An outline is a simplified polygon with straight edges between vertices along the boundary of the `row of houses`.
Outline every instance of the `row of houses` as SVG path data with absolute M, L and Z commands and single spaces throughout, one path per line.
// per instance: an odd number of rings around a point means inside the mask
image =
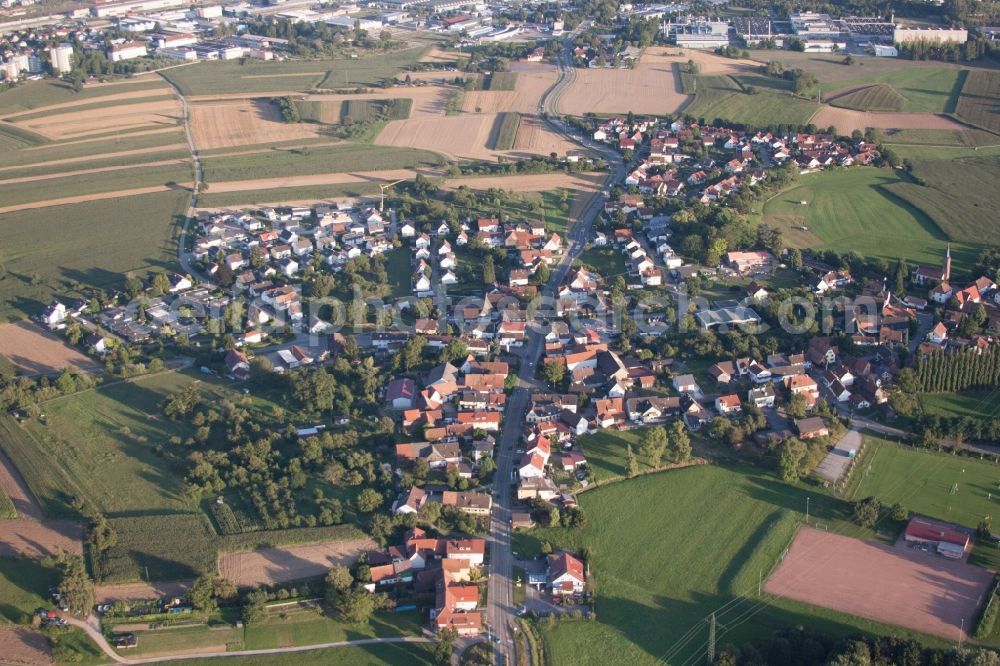
M 479 585 L 473 582 L 473 574 L 479 571 L 485 562 L 486 542 L 482 539 L 449 539 L 429 536 L 422 528 L 412 528 L 405 533 L 404 543 L 365 553 L 365 559 L 370 568 L 371 580 L 365 586 L 371 593 L 400 585 L 411 589 L 418 594 L 433 594 L 434 602 L 431 612 L 431 621 L 437 630 L 454 629 L 461 636 L 473 636 L 479 634 L 484 623 L 479 605 Z

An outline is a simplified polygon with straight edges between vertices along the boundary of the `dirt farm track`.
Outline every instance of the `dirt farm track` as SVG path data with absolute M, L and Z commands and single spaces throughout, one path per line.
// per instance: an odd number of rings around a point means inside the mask
M 993 578 L 991 571 L 910 548 L 904 543 L 892 546 L 871 543 L 803 526 L 784 559 L 764 585 L 767 593 L 958 641 L 963 619 L 966 630 L 971 627 L 981 602 Z

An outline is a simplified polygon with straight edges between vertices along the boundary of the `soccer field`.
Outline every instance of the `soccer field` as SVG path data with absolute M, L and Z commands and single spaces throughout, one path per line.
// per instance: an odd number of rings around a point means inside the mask
M 971 458 L 920 450 L 903 446 L 867 435 L 866 451 L 850 488 L 849 497 L 855 500 L 875 495 L 885 503 L 903 503 L 910 511 L 974 528 L 986 515 L 993 515 L 1000 504 L 1000 465 Z

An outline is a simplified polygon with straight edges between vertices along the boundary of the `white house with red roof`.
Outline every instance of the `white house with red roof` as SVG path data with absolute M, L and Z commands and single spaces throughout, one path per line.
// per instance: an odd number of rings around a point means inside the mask
M 583 562 L 569 553 L 563 552 L 556 554 L 551 554 L 548 559 L 548 582 L 554 595 L 570 595 L 582 593 L 586 587 L 585 568 Z
M 739 396 L 734 394 L 719 396 L 715 401 L 715 406 L 718 413 L 725 416 L 726 415 L 737 414 L 741 412 L 741 402 Z
M 522 457 L 517 471 L 522 479 L 526 478 L 541 477 L 545 477 L 545 459 L 537 453 L 531 454 L 526 454 Z

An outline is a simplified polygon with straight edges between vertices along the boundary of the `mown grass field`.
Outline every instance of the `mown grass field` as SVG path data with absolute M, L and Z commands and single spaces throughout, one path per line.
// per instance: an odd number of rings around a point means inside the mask
M 772 60 L 780 61 L 786 69 L 801 68 L 816 76 L 826 97 L 851 88 L 875 84 L 887 84 L 907 100 L 902 110 L 908 112 L 952 112 L 957 101 L 962 77 L 962 67 L 935 62 L 917 62 L 909 60 L 889 58 L 855 58 L 853 65 L 845 65 L 843 54 L 798 53 L 790 51 L 779 52 L 756 50 L 751 52 L 753 58 L 763 63 Z
M 581 253 L 578 259 L 581 265 L 585 266 L 597 272 L 609 282 L 617 275 L 624 275 L 627 271 L 624 256 L 614 247 L 592 247 Z
M 544 634 L 552 665 L 685 663 L 704 655 L 708 637 L 707 617 L 718 610 L 719 645 L 763 639 L 775 628 L 800 625 L 838 635 L 869 631 L 904 636 L 903 630 L 782 599 L 755 597 L 759 575 L 767 576 L 799 526 L 809 496 L 811 519 L 853 536 L 859 533 L 849 525 L 850 504 L 814 491 L 780 483 L 772 475 L 745 468 L 728 468 L 712 465 L 650 475 L 580 494 L 579 501 L 589 518 L 586 526 L 580 530 L 547 529 L 521 537 L 522 542 L 548 540 L 558 547 L 591 549 L 591 575 L 597 591 L 597 621 L 562 622 Z M 751 595 L 738 601 L 739 594 Z
M 825 101 L 834 106 L 862 111 L 880 112 L 901 111 L 906 104 L 907 100 L 891 86 L 884 84 L 873 84 L 839 95 Z
M 230 625 L 198 626 L 139 632 L 139 646 L 127 651 L 128 656 L 145 656 L 174 653 L 184 650 L 201 649 L 207 651 L 214 646 L 224 646 L 228 651 L 243 650 L 262 650 L 290 646 L 302 646 L 379 637 L 418 636 L 421 632 L 421 618 L 418 612 L 375 614 L 367 625 L 348 625 L 330 617 L 323 608 L 311 602 L 272 603 L 265 619 L 259 623 L 244 628 Z M 340 664 L 339 651 L 326 653 Z
M 17 518 L 17 512 L 13 502 L 4 490 L 0 487 L 0 519 L 10 519 Z
M 191 184 L 193 173 L 191 166 L 186 164 L 146 167 L 137 167 L 126 172 L 127 175 L 116 171 L 91 173 L 84 177 L 72 176 L 34 180 L 12 184 L 4 184 L 0 192 L 0 208 L 59 198 L 80 196 L 131 189 L 161 186 L 179 187 Z
M 341 122 L 376 122 L 406 119 L 410 116 L 413 100 L 404 98 L 398 99 L 374 100 L 345 100 L 342 105 Z
M 60 573 L 53 567 L 46 567 L 40 560 L 25 558 L 0 558 L 0 612 L 0 623 L 19 623 L 23 621 L 23 615 L 32 615 L 38 608 L 46 606 L 49 602 L 49 587 L 58 583 Z
M 1000 157 L 967 157 L 956 159 L 927 160 L 913 159 L 912 175 L 925 184 L 900 181 L 885 187 L 889 192 L 922 211 L 952 240 L 973 244 L 986 242 L 998 228 L 1000 220 L 1000 205 L 995 194 L 996 185 L 1000 180 Z
M 805 125 L 819 106 L 817 103 L 791 95 L 786 82 L 761 75 L 741 75 L 736 77 L 730 76 L 697 76 L 695 97 L 691 104 L 684 108 L 684 113 L 709 122 L 719 119 L 755 127 L 762 127 L 784 124 Z M 753 88 L 754 94 L 747 93 L 748 86 Z
M 921 406 L 926 413 L 939 415 L 945 417 L 961 417 L 968 416 L 978 418 L 990 418 L 1000 415 L 1000 395 L 992 391 L 965 391 L 958 393 L 929 393 L 921 394 L 919 398 Z
M 371 623 L 367 625 L 347 625 L 331 619 L 319 608 L 279 607 L 271 609 L 267 620 L 260 625 L 247 628 L 245 635 L 246 649 L 263 649 L 291 644 L 303 645 L 352 640 L 360 638 L 411 635 L 419 635 L 421 631 L 421 618 L 419 612 L 395 613 L 384 613 L 373 616 Z
M 569 212 L 574 196 L 588 196 L 589 193 L 566 189 L 542 191 L 540 197 L 542 208 L 542 214 L 541 218 L 544 222 L 547 231 L 560 234 L 565 242 L 567 231 L 569 227 Z M 529 193 L 525 197 L 537 200 L 538 195 L 533 196 Z M 536 213 L 533 217 L 539 217 Z
M 518 72 L 494 72 L 488 76 L 484 83 L 484 89 L 491 91 L 511 91 L 515 90 L 518 77 Z
M 137 150 L 154 149 L 159 147 L 184 143 L 185 139 L 183 131 L 179 130 L 139 136 L 130 136 L 126 133 L 100 139 L 58 143 L 54 142 L 37 148 L 19 150 L 6 154 L 3 166 L 28 165 L 52 161 L 82 158 L 95 159 L 101 154 Z
M 121 285 L 125 271 L 134 271 L 139 275 L 153 268 L 172 268 L 176 259 L 176 217 L 186 211 L 190 193 L 184 189 L 124 198 L 109 199 L 0 214 L 0 233 L 5 241 L 0 246 L 0 262 L 6 270 L 0 278 L 0 320 L 19 319 L 39 313 L 57 292 L 62 295 L 73 294 L 73 281 L 102 288 Z
M 954 110 L 957 116 L 972 124 L 1000 134 L 1000 113 L 997 108 L 1000 103 L 1000 72 L 984 70 L 969 70 Z
M 277 177 L 290 177 L 320 173 L 329 173 L 439 166 L 444 164 L 443 158 L 436 153 L 419 149 L 347 144 L 335 146 L 294 149 L 286 151 L 228 157 L 212 157 L 204 160 L 205 177 L 208 183 Z
M 190 151 L 186 148 L 168 148 L 164 150 L 158 150 L 154 148 L 138 153 L 106 157 L 92 160 L 52 164 L 44 164 L 36 166 L 29 165 L 21 167 L 14 171 L 0 171 L 0 180 L 4 177 L 23 177 L 49 175 L 62 173 L 67 175 L 72 172 L 93 169 L 100 169 L 112 167 L 135 166 L 154 162 L 170 160 L 190 160 Z M 77 178 L 89 178 L 95 174 L 77 174 Z M 119 171 L 119 176 L 125 177 L 131 170 Z
M 406 297 L 412 294 L 411 271 L 411 250 L 405 245 L 387 252 L 385 264 L 392 296 L 398 298 Z
M 844 253 L 854 251 L 863 255 L 894 260 L 903 258 L 912 263 L 940 263 L 950 240 L 946 233 L 923 211 L 893 194 L 893 186 L 904 182 L 904 177 L 895 171 L 863 167 L 853 167 L 849 169 L 831 170 L 801 176 L 798 184 L 769 200 L 764 207 L 764 222 L 784 230 L 788 243 L 802 247 L 816 247 Z M 951 250 L 956 269 L 963 270 L 971 266 L 978 255 L 979 247 L 971 243 L 951 242 Z M 801 230 L 802 225 L 808 227 L 807 233 Z
M 846 80 L 836 81 L 837 88 L 843 89 L 854 86 L 881 84 L 889 87 L 905 100 L 899 111 L 912 112 L 954 113 L 963 77 L 960 69 L 951 67 L 902 67 L 879 73 L 868 73 L 868 61 L 873 59 L 865 59 L 865 67 L 856 69 L 857 74 Z M 825 86 L 831 93 L 836 92 L 829 87 Z
M 405 66 L 415 63 L 427 49 L 420 47 L 354 59 L 296 60 L 277 62 L 250 61 L 241 65 L 239 61 L 220 61 L 200 63 L 193 66 L 175 68 L 164 72 L 164 76 L 179 87 L 184 95 L 210 95 L 215 94 L 305 91 L 315 88 L 331 89 L 362 85 L 376 85 L 400 72 Z
M 183 494 L 182 475 L 184 470 L 183 451 L 174 450 L 168 440 L 173 436 L 184 438 L 193 434 L 193 428 L 187 424 L 170 420 L 161 414 L 161 404 L 171 395 L 196 381 L 205 395 L 222 395 L 221 390 L 181 372 L 167 372 L 81 393 L 45 403 L 46 423 L 31 422 L 27 429 L 53 462 L 63 468 L 72 480 L 102 511 L 111 516 L 160 512 L 192 513 L 198 510 Z
M 595 481 L 601 481 L 610 478 L 624 477 L 626 473 L 626 464 L 627 446 L 631 445 L 639 463 L 640 471 L 648 468 L 647 461 L 639 452 L 646 428 L 621 431 L 604 429 L 580 438 L 579 443 L 590 467 Z
M 904 146 L 941 146 L 961 148 L 972 148 L 981 146 L 1000 145 L 1000 137 L 992 133 L 977 129 L 967 128 L 950 130 L 940 129 L 902 129 L 884 133 L 886 143 L 898 149 Z
M 83 494 L 82 490 L 76 486 L 58 465 L 54 465 L 48 452 L 23 428 L 11 417 L 4 416 L 0 418 L 0 446 L 16 467 L 37 499 L 47 517 L 54 518 L 79 518 L 79 513 L 71 507 L 71 498 Z
M 378 194 L 379 188 L 373 183 L 352 183 L 352 184 L 265 189 L 246 191 L 207 193 L 199 195 L 198 206 L 204 208 L 229 207 L 247 207 L 262 203 L 287 203 L 305 201 L 316 201 Z
M 35 146 L 44 144 L 47 140 L 44 136 L 12 124 L 6 121 L 0 121 L 0 146 L 7 150 L 15 150 L 25 147 Z
M 343 103 L 339 104 L 331 102 L 308 100 L 296 100 L 295 105 L 299 112 L 301 119 L 305 122 L 310 122 L 328 124 L 339 124 L 341 121 Z
M 878 437 L 866 435 L 866 451 L 848 492 L 848 497 L 854 500 L 877 495 L 883 502 L 903 504 L 912 512 L 974 528 L 985 516 L 994 514 L 1000 499 L 1000 465 L 971 458 L 922 450 L 894 443 Z M 956 483 L 957 487 L 955 494 L 950 493 Z M 990 499 L 990 493 L 998 496 Z
M 420 644 L 393 644 L 388 643 L 354 647 L 338 648 L 334 651 L 327 650 L 305 651 L 285 654 L 261 655 L 240 658 L 240 666 L 327 666 L 333 658 L 338 666 L 430 666 L 437 663 L 433 658 L 428 646 Z M 191 666 L 216 666 L 218 659 L 192 659 L 184 661 Z
M 491 147 L 496 150 L 511 150 L 514 144 L 521 119 L 521 115 L 516 112 L 504 112 L 497 115 L 496 125 L 493 133 L 494 137 Z
M 113 94 L 147 90 L 164 89 L 164 84 L 162 80 L 154 76 L 148 76 L 114 86 L 86 86 L 79 92 L 75 92 L 70 84 L 52 79 L 25 82 L 0 94 L 0 115 L 6 115 L 29 111 L 51 105 L 85 101 Z

